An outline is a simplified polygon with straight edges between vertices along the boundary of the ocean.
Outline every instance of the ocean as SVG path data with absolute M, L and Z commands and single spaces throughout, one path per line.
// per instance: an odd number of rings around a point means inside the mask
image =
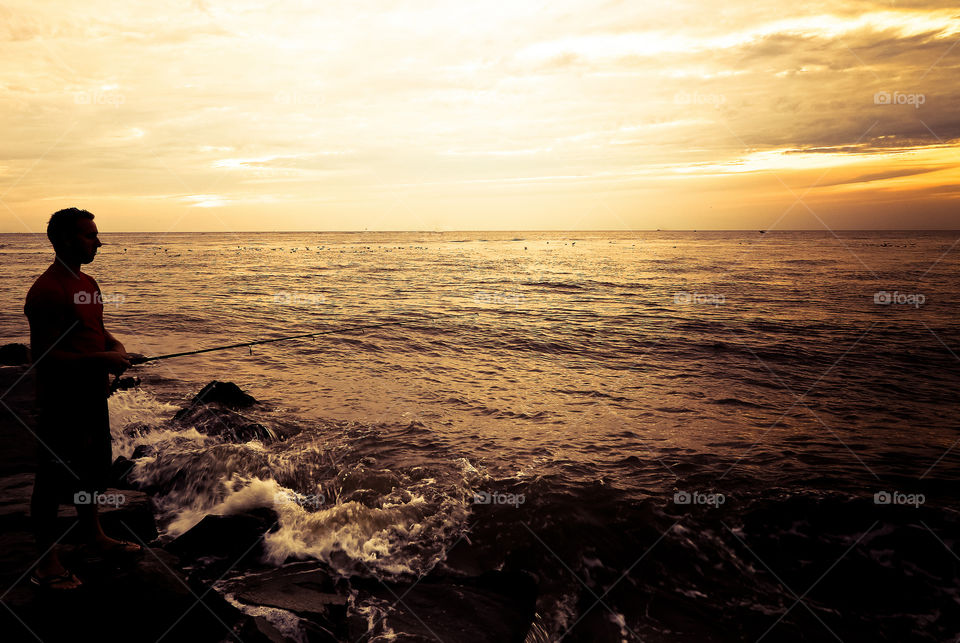
M 154 488 L 163 539 L 173 539 L 210 513 L 225 514 L 263 506 L 278 509 L 280 528 L 266 538 L 267 561 L 317 560 L 334 575 L 414 579 L 436 571 L 524 570 L 538 580 L 537 616 L 527 641 L 960 640 L 960 549 L 956 503 L 960 457 L 957 404 L 960 363 L 957 232 L 624 232 L 101 233 L 104 246 L 87 271 L 103 289 L 106 327 L 132 352 L 159 355 L 255 340 L 389 322 L 403 323 L 158 361 L 129 370 L 142 384 L 109 399 L 115 455 L 130 457 L 140 444 L 154 447 L 135 469 L 136 479 Z M 231 381 L 264 403 L 254 418 L 286 439 L 234 441 L 169 422 L 171 415 L 211 380 Z M 29 341 L 23 302 L 29 286 L 53 259 L 45 235 L 0 233 L 2 343 Z M 379 613 L 367 640 L 391 640 L 390 618 L 384 606 L 362 607 Z

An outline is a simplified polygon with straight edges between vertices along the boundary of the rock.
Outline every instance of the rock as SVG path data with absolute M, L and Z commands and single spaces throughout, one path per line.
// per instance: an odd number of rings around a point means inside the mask
M 362 605 L 372 597 L 393 607 L 379 628 L 391 628 L 400 641 L 417 641 L 453 640 L 464 643 L 523 642 L 533 621 L 536 606 L 537 586 L 531 575 L 521 572 L 489 572 L 475 578 L 458 578 L 428 577 L 413 583 L 379 583 L 367 580 L 360 582 L 366 587 L 356 596 L 356 605 Z M 350 619 L 349 628 L 350 638 L 354 639 L 368 634 L 368 622 L 358 615 Z
M 64 560 L 84 583 L 82 592 L 61 595 L 37 590 L 28 583 L 22 583 L 5 597 L 5 603 L 11 608 L 0 615 L 5 641 L 34 640 L 32 634 L 44 641 L 75 641 L 79 632 L 88 632 L 99 642 L 142 640 L 181 640 L 214 642 L 234 639 L 236 631 L 242 630 L 250 618 L 228 604 L 217 594 L 199 586 L 192 586 L 177 570 L 176 558 L 160 549 L 148 549 L 140 558 L 120 565 L 93 562 L 77 555 L 77 551 L 64 553 Z M 269 639 L 262 635 L 243 639 L 260 643 Z
M 27 345 L 19 343 L 13 343 L 0 346 L 0 364 L 7 365 L 16 365 L 29 364 L 31 361 L 30 351 Z
M 134 489 L 137 487 L 130 481 L 129 476 L 136 464 L 132 461 L 120 455 L 114 462 L 111 469 L 111 476 L 114 482 L 112 483 L 119 489 Z
M 313 631 L 310 640 L 331 641 L 347 639 L 346 614 L 349 591 L 345 586 L 338 589 L 337 583 L 314 562 L 301 562 L 255 574 L 246 575 L 228 583 L 224 590 L 232 594 L 236 600 L 247 604 L 267 606 L 287 610 L 305 619 L 316 628 L 306 628 Z
M 131 460 L 134 460 L 145 457 L 152 457 L 157 455 L 157 450 L 155 446 L 150 444 L 141 444 L 135 448 L 131 456 Z
M 232 382 L 221 382 L 216 380 L 207 384 L 191 401 L 191 406 L 215 403 L 232 409 L 245 408 L 258 403 L 256 399 L 245 392 Z
M 277 434 L 272 430 L 259 423 L 252 421 L 243 415 L 232 410 L 214 405 L 208 406 L 198 405 L 179 410 L 173 418 L 183 426 L 191 426 L 201 433 L 218 436 L 232 442 L 247 442 L 251 440 L 259 440 L 263 442 L 269 442 L 277 439 Z
M 207 515 L 199 523 L 167 545 L 166 549 L 176 554 L 185 562 L 202 562 L 204 568 L 212 571 L 222 566 L 218 562 L 225 562 L 226 567 L 240 568 L 257 564 L 263 553 L 262 540 L 264 534 L 278 530 L 278 514 L 269 508 L 256 508 L 243 513 L 227 515 Z
M 247 408 L 259 403 L 256 399 L 244 392 L 235 384 L 228 382 L 211 381 L 197 394 L 188 405 L 177 412 L 172 419 L 184 426 L 192 426 L 202 433 L 221 437 L 232 442 L 246 442 L 252 440 L 259 440 L 263 442 L 275 441 L 278 437 L 275 431 L 237 412 L 238 408 Z
M 115 380 L 111 380 L 110 395 L 119 390 L 126 390 L 138 387 L 142 383 L 139 377 L 122 377 Z

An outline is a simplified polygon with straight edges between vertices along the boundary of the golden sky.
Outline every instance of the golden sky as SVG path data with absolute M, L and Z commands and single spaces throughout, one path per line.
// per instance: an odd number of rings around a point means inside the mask
M 102 231 L 151 230 L 748 229 L 957 228 L 960 221 L 960 8 L 945 2 L 624 1 L 598 2 L 559 0 L 279 2 L 215 1 L 70 1 L 6 0 L 0 7 L 0 232 L 42 231 L 50 213 L 65 206 L 92 210 Z

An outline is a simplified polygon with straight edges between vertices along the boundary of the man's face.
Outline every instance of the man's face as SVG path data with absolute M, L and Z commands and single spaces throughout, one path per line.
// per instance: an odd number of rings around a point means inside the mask
M 77 223 L 77 234 L 70 245 L 80 263 L 85 264 L 92 262 L 97 252 L 97 248 L 103 246 L 98 237 L 98 230 L 94 221 L 90 219 L 80 219 Z

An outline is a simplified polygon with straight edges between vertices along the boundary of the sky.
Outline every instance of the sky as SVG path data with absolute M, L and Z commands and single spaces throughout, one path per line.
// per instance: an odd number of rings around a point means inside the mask
M 601 1 L 553 0 L 278 2 L 157 0 L 153 2 L 2 0 L 0 18 L 0 232 L 41 232 L 53 210 L 75 206 L 94 211 L 101 231 L 612 229 L 957 229 L 960 217 L 960 8 L 947 2 L 884 1 Z

